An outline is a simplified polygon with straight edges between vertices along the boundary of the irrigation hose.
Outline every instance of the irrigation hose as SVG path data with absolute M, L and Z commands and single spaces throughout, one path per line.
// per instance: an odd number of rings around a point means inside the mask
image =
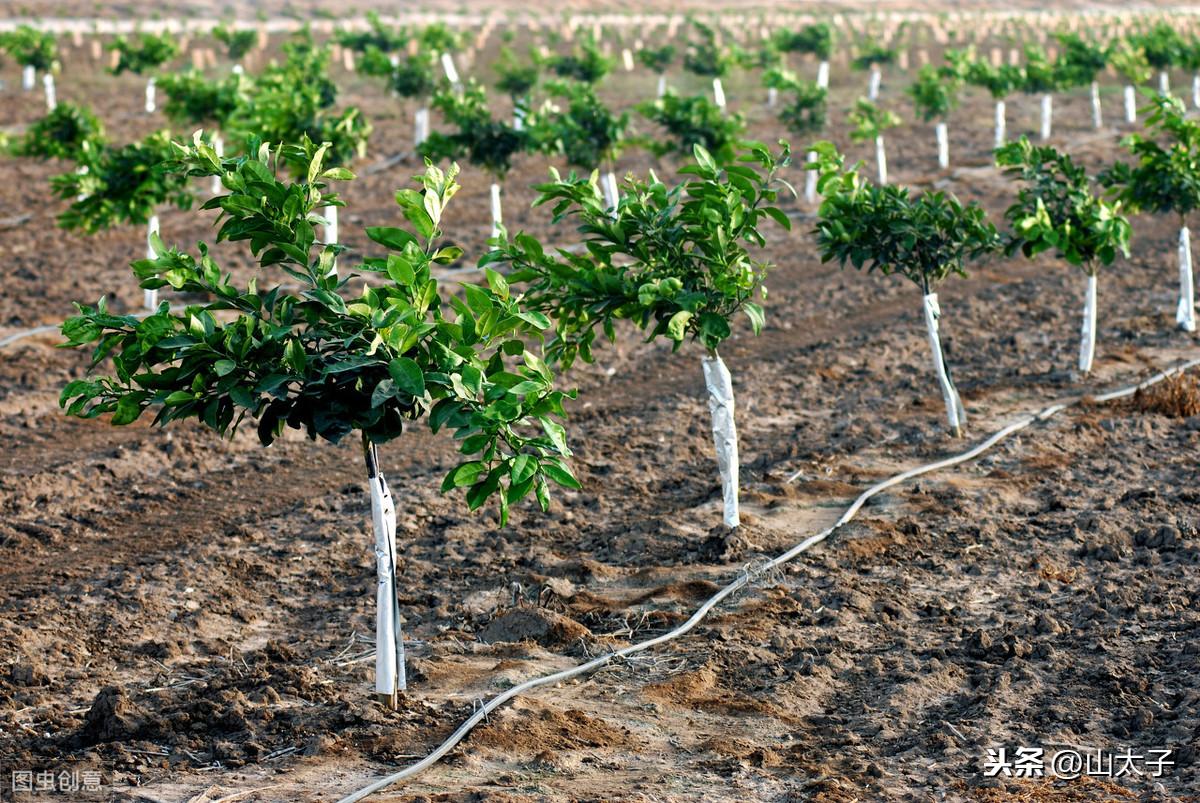
M 619 658 L 641 652 L 685 635 L 704 619 L 715 606 L 750 583 L 756 578 L 792 560 L 823 541 L 855 517 L 868 500 L 885 490 L 913 478 L 972 460 L 1012 434 L 1082 402 L 1085 397 L 1079 397 L 1050 405 L 1036 413 L 1028 414 L 1009 424 L 969 450 L 895 475 L 872 486 L 860 494 L 832 526 L 809 537 L 767 563 L 748 569 L 702 604 L 686 622 L 669 632 L 598 657 L 574 667 L 526 681 L 492 698 L 476 711 L 439 746 L 424 758 L 393 774 L 381 778 L 341 799 L 338 803 L 355 803 L 398 782 L 411 778 L 432 766 L 453 749 L 487 716 L 505 703 L 525 692 L 587 674 Z M 1199 357 L 1158 373 L 1143 382 L 1090 398 L 1095 402 L 1102 403 L 1124 398 L 1173 376 L 1200 365 Z M 788 477 L 787 483 L 796 482 L 798 473 Z

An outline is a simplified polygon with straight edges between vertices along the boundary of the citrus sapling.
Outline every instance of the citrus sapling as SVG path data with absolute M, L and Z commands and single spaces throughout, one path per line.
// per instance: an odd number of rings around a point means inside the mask
M 139 75 L 143 75 L 162 66 L 176 57 L 180 50 L 177 41 L 167 34 L 139 33 L 132 39 L 120 35 L 108 48 L 117 54 L 117 61 L 111 70 L 112 74 L 119 75 L 127 71 Z M 156 91 L 156 76 L 149 75 L 145 90 L 145 111 L 149 114 L 157 110 Z
M 874 142 L 878 182 L 883 185 L 888 184 L 888 170 L 884 137 L 884 132 L 899 125 L 901 121 L 898 115 L 877 105 L 866 98 L 859 98 L 848 114 L 847 120 L 853 127 L 850 133 L 851 141 L 858 143 L 869 141 Z

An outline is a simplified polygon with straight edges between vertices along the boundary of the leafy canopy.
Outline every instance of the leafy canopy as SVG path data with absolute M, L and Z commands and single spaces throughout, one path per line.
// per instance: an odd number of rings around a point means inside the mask
M 628 320 L 647 333 L 647 340 L 665 336 L 677 348 L 690 339 L 713 351 L 731 334 L 731 319 L 742 311 L 757 335 L 764 323 L 763 308 L 752 299 L 766 295 L 762 282 L 768 266 L 751 258 L 748 247 L 766 244 L 759 227 L 768 218 L 790 229 L 790 220 L 775 204 L 780 186 L 790 188 L 777 174 L 791 159 L 786 142 L 778 155 L 758 143 L 749 143 L 738 164 L 719 165 L 701 145 L 694 148 L 695 162 L 679 171 L 692 177 L 686 183 L 669 189 L 652 174 L 649 180 L 627 179 L 617 210 L 606 209 L 594 172 L 586 178 L 571 174 L 564 179 L 551 168 L 552 181 L 538 186 L 536 205 L 553 204 L 553 221 L 576 218 L 587 250 L 548 254 L 536 239 L 521 233 L 487 256 L 487 262 L 510 264 L 512 283 L 527 283 L 526 304 L 555 318 L 555 335 L 547 347 L 548 359 L 570 366 L 577 357 L 589 363 L 598 330 L 611 340 L 615 339 L 615 320 Z
M 228 57 L 236 61 L 242 59 L 257 44 L 258 34 L 256 30 L 249 28 L 237 28 L 232 25 L 219 24 L 212 29 L 213 38 L 225 45 Z
M 247 418 L 256 420 L 259 440 L 270 445 L 287 425 L 333 443 L 358 430 L 365 442 L 383 443 L 401 436 L 405 422 L 425 418 L 432 431 L 451 431 L 464 458 L 445 478 L 442 489 L 464 488 L 472 510 L 495 496 L 504 522 L 510 505 L 533 492 L 544 509 L 549 505 L 548 481 L 579 488 L 563 459 L 570 454 L 559 418 L 566 393 L 553 389 L 553 373 L 525 344 L 540 341 L 546 318 L 522 307 L 500 275 L 487 271 L 488 286 L 463 285 L 460 296 L 444 293 L 430 269 L 459 260 L 461 249 L 440 246 L 442 212 L 458 189 L 455 172 L 428 167 L 414 188 L 398 191 L 396 201 L 409 228 L 368 228 L 366 233 L 386 254 L 365 259 L 361 267 L 377 276 L 371 287 L 330 270 L 342 246 L 316 242 L 317 209 L 342 203 L 327 183 L 354 178 L 344 167 L 324 168 L 325 147 L 304 143 L 288 155 L 262 144 L 249 156 L 222 160 L 198 137 L 191 147 L 177 146 L 177 168 L 193 176 L 219 175 L 228 191 L 205 205 L 220 211 L 217 241 L 245 242 L 263 270 L 244 287 L 234 286 L 201 242 L 197 257 L 153 240 L 156 256 L 132 265 L 144 288 L 169 287 L 212 299 L 173 313 L 165 302 L 148 318 L 111 315 L 102 303 L 84 308 L 62 325 L 67 347 L 93 346 L 93 367 L 110 359 L 112 374 L 73 381 L 63 391 L 60 402 L 70 415 L 90 418 L 111 412 L 113 424 L 126 425 L 152 410 L 157 425 L 193 418 L 223 435 L 232 435 Z M 313 155 L 298 181 L 280 182 L 275 172 Z M 298 291 L 258 285 L 271 277 L 274 268 L 301 285 Z M 350 286 L 363 287 L 361 295 L 351 296 Z
M 221 79 L 208 79 L 199 71 L 189 70 L 184 72 L 165 75 L 158 79 L 158 85 L 168 97 L 163 109 L 168 118 L 179 125 L 224 127 L 250 96 L 250 81 L 242 74 L 233 74 Z
M 695 37 L 688 40 L 682 64 L 686 70 L 696 75 L 716 78 L 725 76 L 737 62 L 737 55 L 732 51 L 721 47 L 717 40 L 717 35 L 713 28 L 693 18 L 689 23 Z
M 626 134 L 629 124 L 629 113 L 617 114 L 606 106 L 597 96 L 591 85 L 583 83 L 555 82 L 549 86 L 550 94 L 566 100 L 566 109 L 549 105 L 530 120 L 529 128 L 536 147 L 541 151 L 564 155 L 568 164 L 588 172 L 616 159 L 626 142 Z
M 87 163 L 104 147 L 106 140 L 103 125 L 89 108 L 64 102 L 59 104 L 42 118 L 31 125 L 14 147 L 15 155 L 44 159 L 59 159 Z
M 848 121 L 853 128 L 850 134 L 851 140 L 855 142 L 871 141 L 882 135 L 885 130 L 896 127 L 901 124 L 901 119 L 893 112 L 883 108 L 865 98 L 859 98 L 847 117 Z
M 338 44 L 355 52 L 364 53 L 374 48 L 385 54 L 403 49 L 408 44 L 410 37 L 406 31 L 392 28 L 384 24 L 377 12 L 369 11 L 366 15 L 368 26 L 366 31 L 339 31 L 335 37 Z
M 508 95 L 516 102 L 523 102 L 537 85 L 540 77 L 539 67 L 535 60 L 525 63 L 519 61 L 512 49 L 506 46 L 501 48 L 498 58 L 493 66 L 497 76 L 495 87 Z
M 1021 67 L 1006 64 L 998 66 L 993 66 L 985 61 L 977 60 L 970 63 L 967 69 L 965 79 L 968 84 L 986 89 L 995 100 L 1002 100 L 1024 83 L 1024 75 Z
M 58 51 L 55 37 L 49 32 L 44 33 L 28 25 L 21 25 L 12 31 L 0 33 L 0 48 L 22 66 L 29 66 L 41 71 L 58 69 Z
M 1051 146 L 1033 146 L 1025 136 L 996 150 L 996 161 L 1008 175 L 1023 182 L 1016 201 L 1004 214 L 1011 227 L 1005 247 L 1007 254 L 1020 250 L 1027 258 L 1052 248 L 1070 264 L 1083 267 L 1087 273 L 1094 274 L 1099 264 L 1110 265 L 1119 252 L 1127 256 L 1131 229 L 1128 219 L 1121 213 L 1121 201 L 1109 202 L 1094 193 L 1085 169 Z
M 819 158 L 811 168 L 820 172 L 817 185 L 822 197 L 815 234 L 822 262 L 836 261 L 843 267 L 848 263 L 856 269 L 903 275 L 929 293 L 950 274 L 965 276 L 965 262 L 987 256 L 999 248 L 999 235 L 981 207 L 973 202 L 964 206 L 955 196 L 938 191 L 927 191 L 914 198 L 908 187 L 874 185 L 861 175 L 861 163 L 845 170 L 843 157 L 830 142 L 817 142 L 812 148 Z
M 1156 25 L 1148 31 L 1131 34 L 1128 38 L 1130 45 L 1142 51 L 1149 66 L 1157 70 L 1166 70 L 1172 67 L 1182 67 L 1187 65 L 1187 58 L 1185 54 L 1189 48 L 1189 43 L 1170 25 L 1164 22 Z
M 783 52 L 811 53 L 821 59 L 827 59 L 831 56 L 833 41 L 833 29 L 828 23 L 816 23 L 795 31 L 779 28 L 773 34 L 772 41 L 776 49 Z
M 677 54 L 676 46 L 670 44 L 666 44 L 659 47 L 644 47 L 636 52 L 636 58 L 641 65 L 659 75 L 663 75 L 673 63 Z
M 705 95 L 680 96 L 668 90 L 662 97 L 639 105 L 638 112 L 665 129 L 666 137 L 649 140 L 646 147 L 660 156 L 670 153 L 691 154 L 698 144 L 722 162 L 733 161 L 733 151 L 745 129 L 745 122 L 742 114 L 726 114 Z
M 957 92 L 960 84 L 957 78 L 952 74 L 928 64 L 919 69 L 916 80 L 906 89 L 907 93 L 912 99 L 918 115 L 923 121 L 943 120 L 958 104 Z
M 112 74 L 119 75 L 127 71 L 140 75 L 157 68 L 179 55 L 179 45 L 169 34 L 138 33 L 132 40 L 124 36 L 119 36 L 108 48 L 118 53 L 118 62 L 111 69 Z
M 897 58 L 896 50 L 872 43 L 864 47 L 858 56 L 851 61 L 852 68 L 856 70 L 865 70 L 887 64 L 892 64 Z
M 528 130 L 518 130 L 508 122 L 493 118 L 484 88 L 471 79 L 460 93 L 444 85 L 434 96 L 432 106 L 442 112 L 447 122 L 458 130 L 449 133 L 436 131 L 418 148 L 422 156 L 435 161 L 467 159 L 471 163 L 485 170 L 498 181 L 502 181 L 511 168 L 516 155 L 529 147 L 530 137 Z
M 590 33 L 584 33 L 579 39 L 571 53 L 551 55 L 547 60 L 547 64 L 552 72 L 559 77 L 592 84 L 597 83 L 609 73 L 614 65 L 614 60 L 605 56 Z
M 778 117 L 793 135 L 799 136 L 823 129 L 827 121 L 827 90 L 818 86 L 815 82 L 801 80 L 791 71 L 779 69 L 772 69 L 763 74 L 763 84 L 787 93 L 780 106 Z
M 1090 85 L 1096 79 L 1097 74 L 1107 66 L 1109 57 L 1107 48 L 1092 44 L 1075 34 L 1059 33 L 1056 37 L 1062 49 L 1055 63 L 1059 84 L 1066 88 Z
M 1127 209 L 1157 213 L 1175 213 L 1182 219 L 1200 207 L 1200 124 L 1189 119 L 1182 101 L 1171 96 L 1158 94 L 1152 100 L 1151 112 L 1145 120 L 1149 135 L 1133 134 L 1124 138 L 1121 143 L 1137 161 L 1132 165 L 1120 161 L 1099 175 L 1101 183 L 1114 189 L 1117 197 Z
M 181 208 L 188 208 L 193 201 L 193 195 L 186 177 L 167 171 L 166 163 L 173 155 L 169 132 L 161 131 L 151 134 L 141 141 L 118 147 L 107 147 L 96 149 L 87 163 L 88 171 L 80 173 L 73 170 L 52 179 L 52 190 L 57 197 L 72 201 L 71 205 L 59 215 L 58 225 L 65 229 L 78 229 L 90 234 L 122 224 L 145 224 L 163 204 L 171 203 Z

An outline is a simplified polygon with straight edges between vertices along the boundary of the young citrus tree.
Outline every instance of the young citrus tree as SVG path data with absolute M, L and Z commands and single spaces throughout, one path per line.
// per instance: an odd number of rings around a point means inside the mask
M 560 78 L 573 80 L 590 84 L 597 84 L 610 73 L 615 62 L 603 54 L 598 44 L 589 32 L 580 36 L 571 53 L 553 55 L 546 60 L 546 64 L 552 73 Z
M 996 161 L 1009 175 L 1023 182 L 1016 201 L 1004 214 L 1012 228 L 1005 247 L 1010 254 L 1020 250 L 1027 258 L 1051 249 L 1070 264 L 1082 268 L 1087 276 L 1079 365 L 1080 372 L 1085 375 L 1091 371 L 1095 349 L 1097 280 L 1098 267 L 1110 265 L 1119 253 L 1127 256 L 1131 230 L 1120 201 L 1110 203 L 1095 193 L 1085 169 L 1075 164 L 1070 157 L 1049 146 L 1036 147 L 1024 137 L 997 150 Z
M 724 163 L 732 160 L 734 151 L 745 129 L 745 121 L 741 114 L 726 114 L 704 95 L 680 96 L 669 90 L 665 95 L 651 102 L 645 102 L 637 106 L 638 112 L 664 129 L 666 136 L 652 139 L 646 142 L 646 147 L 660 157 L 669 153 L 692 154 L 696 145 L 700 145 L 720 162 Z
M 595 177 L 561 176 L 552 169 L 553 181 L 539 186 L 535 205 L 553 204 L 553 221 L 576 218 L 587 250 L 547 254 L 538 240 L 523 234 L 502 241 L 486 261 L 510 265 L 509 281 L 526 285 L 524 300 L 529 307 L 554 317 L 554 336 L 547 345 L 547 359 L 569 367 L 576 357 L 590 363 L 598 333 L 614 341 L 616 321 L 627 320 L 647 333 L 647 340 L 664 337 L 678 349 L 688 342 L 698 342 L 706 351 L 703 364 L 723 492 L 725 525 L 739 526 L 737 441 L 731 378 L 717 348 L 732 335 L 732 318 L 745 313 L 755 334 L 761 332 L 765 312 L 754 299 L 765 296 L 763 281 L 768 266 L 751 258 L 746 244 L 761 247 L 766 243 L 759 227 L 769 218 L 790 229 L 790 220 L 775 204 L 780 187 L 788 186 L 777 175 L 791 160 L 786 143 L 778 155 L 753 142 L 738 164 L 719 165 L 701 145 L 694 148 L 695 163 L 681 169 L 691 180 L 671 189 L 657 180 L 628 179 L 616 210 L 606 207 Z
M 118 55 L 117 63 L 111 69 L 112 75 L 120 75 L 127 71 L 139 75 L 155 70 L 176 57 L 179 53 L 179 44 L 166 33 L 160 35 L 148 33 L 140 33 L 132 41 L 124 36 L 118 36 L 108 48 Z M 152 74 L 147 80 L 145 95 L 145 112 L 150 113 L 156 112 L 156 78 Z
M 901 121 L 898 115 L 877 105 L 868 99 L 859 98 L 846 119 L 853 127 L 850 133 L 851 140 L 857 143 L 874 141 L 878 181 L 881 184 L 888 184 L 888 175 L 884 131 L 900 125 Z
M 1093 128 L 1100 129 L 1103 125 L 1101 104 L 1097 76 L 1108 64 L 1108 55 L 1107 48 L 1095 45 L 1086 41 L 1077 34 L 1059 33 L 1056 37 L 1062 49 L 1055 63 L 1055 68 L 1058 75 L 1058 83 L 1065 89 L 1086 86 L 1090 88 L 1093 122 Z
M 16 155 L 41 159 L 54 159 L 75 161 L 82 167 L 89 165 L 92 159 L 104 146 L 106 139 L 102 122 L 86 107 L 63 102 L 28 128 L 24 134 L 13 146 L 13 151 Z
M 958 104 L 957 92 L 961 85 L 960 79 L 951 71 L 926 64 L 920 69 L 916 79 L 906 90 L 913 101 L 918 116 L 925 122 L 935 122 L 935 132 L 939 167 L 945 169 L 949 167 L 948 129 L 946 120 L 949 114 Z
M 495 498 L 503 527 L 511 506 L 533 493 L 543 510 L 549 506 L 549 482 L 579 488 L 563 459 L 570 455 L 560 419 L 566 394 L 553 388 L 553 373 L 529 347 L 549 324 L 541 314 L 524 308 L 500 275 L 487 272 L 488 286 L 464 285 L 461 297 L 445 292 L 431 274 L 431 266 L 451 264 L 461 257 L 461 249 L 440 246 L 442 213 L 458 189 L 454 171 L 428 167 L 414 188 L 397 192 L 397 203 L 410 228 L 368 228 L 365 233 L 387 253 L 362 263 L 383 282 L 352 295 L 351 282 L 329 270 L 342 246 L 316 241 L 317 209 L 342 203 L 327 184 L 354 177 L 346 168 L 324 166 L 325 147 L 256 147 L 249 156 L 223 160 L 199 138 L 177 152 L 179 167 L 194 176 L 220 175 L 229 192 L 205 204 L 220 211 L 217 241 L 245 242 L 262 270 L 246 287 L 233 286 L 202 242 L 196 255 L 167 247 L 156 236 L 153 256 L 132 266 L 145 288 L 168 287 L 212 299 L 173 313 L 165 304 L 146 318 L 110 314 L 102 301 L 63 323 L 66 346 L 93 346 L 93 367 L 110 359 L 113 373 L 76 380 L 64 387 L 60 402 L 69 415 L 91 418 L 110 413 L 114 425 L 129 425 L 147 413 L 158 426 L 192 418 L 226 437 L 252 419 L 262 444 L 270 445 L 288 426 L 334 444 L 353 434 L 360 436 L 371 494 L 378 579 L 376 693 L 393 708 L 406 683 L 397 583 L 397 550 L 394 506 L 376 449 L 400 437 L 406 425 L 424 418 L 433 432 L 453 433 L 463 457 L 443 481 L 443 490 L 463 488 L 472 511 Z M 279 181 L 277 168 L 309 159 L 306 171 L 295 181 Z M 300 283 L 300 291 L 288 290 L 272 276 Z
M 882 65 L 893 64 L 896 58 L 896 50 L 872 43 L 866 46 L 858 56 L 851 61 L 852 70 L 869 71 L 869 76 L 867 99 L 873 102 L 877 101 L 881 82 L 881 73 Z
M 786 92 L 787 96 L 779 111 L 778 116 L 789 132 L 796 136 L 804 136 L 824 128 L 827 121 L 827 101 L 828 91 L 817 86 L 815 82 L 802 81 L 791 70 L 773 69 L 764 73 L 763 81 L 768 87 Z
M 1023 79 L 1019 87 L 1027 95 L 1041 94 L 1041 119 L 1040 136 L 1043 141 L 1048 140 L 1052 131 L 1052 114 L 1053 92 L 1063 89 L 1063 76 L 1057 68 L 1055 63 L 1051 62 L 1045 50 L 1037 45 L 1026 45 L 1025 50 L 1026 61 L 1023 71 Z
M 399 97 L 416 101 L 417 107 L 414 116 L 414 150 L 420 146 L 429 135 L 429 100 L 437 89 L 438 81 L 436 74 L 437 56 L 427 49 L 420 49 L 415 53 L 391 56 L 370 45 L 358 63 L 358 71 L 384 80 L 388 88 Z
M 683 57 L 683 65 L 686 70 L 698 76 L 712 79 L 714 103 L 724 113 L 727 104 L 722 80 L 737 63 L 737 54 L 731 50 L 724 48 L 718 43 L 716 32 L 709 26 L 694 19 L 689 23 L 696 38 L 689 38 Z
M 378 13 L 374 11 L 368 11 L 366 15 L 367 25 L 366 30 L 338 31 L 334 40 L 341 46 L 361 54 L 365 54 L 373 49 L 388 54 L 402 50 L 408 43 L 410 39 L 408 32 L 392 28 L 384 24 Z
M 1126 122 L 1132 124 L 1136 122 L 1136 88 L 1147 81 L 1152 76 L 1152 69 L 1141 49 L 1133 47 L 1126 41 L 1110 48 L 1110 62 L 1114 69 L 1125 78 L 1126 82 L 1123 93 Z
M 1179 228 L 1178 243 L 1180 292 L 1176 310 L 1176 322 L 1184 331 L 1193 332 L 1196 327 L 1190 233 L 1187 217 L 1200 207 L 1200 125 L 1188 118 L 1182 101 L 1169 95 L 1159 94 L 1152 102 L 1152 110 L 1146 121 L 1148 135 L 1131 134 L 1121 142 L 1135 159 L 1134 165 L 1119 162 L 1099 176 L 1102 183 L 1113 188 L 1117 197 L 1128 210 L 1177 215 Z
M 1165 22 L 1161 22 L 1145 32 L 1131 34 L 1128 38 L 1130 45 L 1142 52 L 1149 67 L 1159 72 L 1159 91 L 1164 94 L 1170 93 L 1169 69 L 1185 66 L 1187 58 L 1185 54 L 1190 45 L 1173 26 Z
M 861 176 L 861 163 L 846 170 L 844 160 L 831 143 L 822 142 L 812 146 L 819 159 L 811 168 L 820 172 L 818 188 L 822 195 L 815 235 L 822 262 L 834 261 L 860 269 L 904 276 L 922 288 L 924 317 L 936 376 L 945 403 L 949 427 L 956 437 L 961 435 L 966 423 L 966 412 L 952 379 L 941 345 L 940 328 L 941 311 L 937 294 L 938 285 L 951 275 L 965 276 L 966 262 L 994 253 L 999 244 L 999 235 L 981 207 L 974 203 L 963 205 L 953 195 L 929 190 L 914 198 L 908 188 L 872 185 Z
M 511 168 L 516 155 L 529 148 L 531 140 L 529 132 L 493 117 L 484 88 L 471 79 L 460 93 L 444 87 L 434 95 L 433 107 L 441 111 L 446 121 L 457 130 L 450 133 L 433 132 L 420 148 L 421 156 L 435 161 L 464 159 L 488 172 L 492 179 L 491 189 L 492 237 L 496 236 L 502 224 L 501 186 Z
M 995 67 L 982 60 L 973 60 L 967 68 L 965 78 L 967 84 L 987 90 L 995 102 L 994 147 L 1000 148 L 1007 140 L 1006 131 L 1006 98 L 1022 84 L 1023 78 L 1021 69 L 1013 65 L 1003 65 Z
M 189 208 L 194 201 L 186 177 L 168 172 L 165 165 L 173 155 L 169 132 L 159 131 L 138 142 L 119 147 L 103 147 L 92 150 L 84 164 L 86 171 L 72 171 L 52 178 L 52 187 L 56 196 L 73 202 L 59 215 L 58 226 L 68 230 L 81 230 L 90 234 L 124 224 L 146 225 L 147 253 L 159 229 L 157 212 L 163 205 L 172 204 L 182 209 Z M 144 308 L 152 310 L 158 306 L 156 289 L 145 289 Z
M 569 166 L 581 168 L 588 173 L 607 167 L 600 179 L 606 204 L 611 208 L 617 207 L 619 194 L 614 169 L 616 159 L 627 142 L 626 135 L 629 125 L 629 113 L 617 114 L 606 106 L 596 95 L 591 84 L 560 82 L 551 83 L 548 88 L 551 95 L 562 99 L 567 103 L 565 108 L 549 105 L 535 116 L 530 128 L 533 144 L 541 151 L 564 156 Z
M 506 46 L 501 48 L 499 56 L 493 67 L 497 76 L 495 87 L 509 96 L 514 110 L 513 122 L 514 128 L 521 129 L 524 125 L 524 121 L 530 109 L 530 96 L 540 81 L 540 70 L 536 59 L 524 63 L 518 60 L 511 48 Z
M 816 82 L 819 88 L 828 90 L 829 80 L 829 59 L 832 53 L 833 41 L 833 28 L 827 23 L 822 22 L 808 25 L 798 30 L 791 30 L 784 28 L 776 29 L 772 36 L 772 42 L 775 48 L 783 53 L 792 53 L 811 54 L 819 59 L 818 73 Z
M 58 69 L 58 50 L 55 38 L 51 33 L 40 31 L 28 25 L 22 25 L 11 31 L 0 33 L 0 48 L 23 68 L 22 87 L 25 92 L 34 89 L 37 72 L 51 73 Z
M 661 98 L 666 92 L 666 72 L 674 62 L 677 54 L 676 47 L 672 44 L 665 44 L 659 47 L 643 47 L 637 51 L 636 57 L 642 65 L 656 74 L 657 78 L 657 84 L 656 97 Z
M 211 33 L 214 39 L 225 46 L 227 57 L 237 65 L 255 46 L 258 40 L 258 32 L 252 28 L 238 28 L 233 25 L 219 24 L 213 28 Z

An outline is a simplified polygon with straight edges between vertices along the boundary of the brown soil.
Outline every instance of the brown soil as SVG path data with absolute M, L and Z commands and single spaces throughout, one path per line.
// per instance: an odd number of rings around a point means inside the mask
M 121 800 L 209 800 L 258 789 L 241 800 L 332 801 L 437 746 L 484 697 L 676 625 L 717 588 L 751 565 L 833 522 L 855 494 L 882 477 L 966 447 L 946 435 L 914 286 L 819 264 L 809 235 L 812 209 L 790 200 L 796 231 L 768 233 L 773 271 L 766 332 L 756 339 L 743 326 L 723 352 L 736 380 L 747 523 L 736 535 L 724 531 L 698 352 L 643 344 L 632 332 L 565 379 L 582 387 L 569 422 L 583 492 L 558 494 L 549 516 L 522 507 L 502 530 L 493 511 L 472 515 L 436 489 L 455 456 L 446 442 L 415 430 L 382 454 L 397 500 L 411 689 L 392 713 L 370 697 L 374 572 L 365 481 L 355 451 L 289 438 L 264 451 L 248 436 L 224 442 L 193 425 L 163 431 L 65 419 L 55 405 L 62 384 L 86 371 L 86 359 L 41 336 L 2 351 L 0 373 L 0 768 L 81 758 L 115 770 Z M 743 592 L 685 637 L 584 678 L 530 695 L 497 712 L 442 764 L 378 800 L 466 801 L 919 800 L 1037 801 L 1186 799 L 1196 795 L 1200 697 L 1196 460 L 1200 423 L 1193 410 L 1134 403 L 1076 408 L 1009 440 L 977 461 L 878 495 L 857 521 L 792 565 Z M 1138 219 L 1133 257 L 1102 275 L 1098 363 L 1088 382 L 1073 375 L 1084 277 L 1052 259 L 991 261 L 941 288 L 946 349 L 977 436 L 1053 399 L 1128 383 L 1195 352 L 1195 337 L 1174 330 L 1174 229 L 1170 220 Z M 144 247 L 134 227 L 89 238 L 56 231 L 45 184 L 62 165 L 0 162 L 0 218 L 32 216 L 3 230 L 7 291 L 0 295 L 0 335 L 60 318 L 106 293 L 117 310 L 141 303 L 126 264 Z M 911 123 L 887 137 L 895 181 L 947 188 L 1000 214 L 1010 188 L 989 165 L 991 101 L 974 94 L 951 120 L 953 171 L 936 175 L 932 130 Z M 354 248 L 368 247 L 356 230 L 396 219 L 391 196 L 417 166 L 369 170 L 406 146 L 412 113 L 370 84 L 339 73 L 346 101 L 360 104 L 376 125 L 373 154 L 349 189 L 342 224 Z M 1163 778 L 1063 781 L 984 778 L 986 747 L 1173 748 L 1175 764 Z M 69 50 L 59 98 L 94 102 L 119 138 L 138 137 L 163 121 L 140 114 L 141 80 L 102 75 L 83 50 Z M 1117 131 L 1092 132 L 1086 96 L 1056 97 L 1055 139 L 1092 165 L 1114 157 Z M 528 206 L 546 162 L 526 157 L 506 182 L 505 222 L 559 243 L 574 236 Z M 487 178 L 468 168 L 448 227 L 475 254 L 487 234 Z M 762 140 L 781 134 L 752 83 L 731 81 L 727 91 Z M 166 240 L 184 244 L 211 237 L 209 217 L 169 211 L 161 216 Z M 41 96 L 5 90 L 0 126 L 17 127 L 40 115 Z M 866 77 L 835 64 L 834 133 Z M 604 91 L 625 104 L 653 93 L 653 77 L 617 74 Z M 1037 98 L 1010 99 L 1010 133 L 1036 130 Z M 911 117 L 895 70 L 885 80 L 885 98 Z M 215 253 L 242 280 L 249 261 L 224 245 Z M 621 169 L 672 168 L 630 152 Z M 1113 120 L 1120 90 L 1109 78 L 1104 101 Z

